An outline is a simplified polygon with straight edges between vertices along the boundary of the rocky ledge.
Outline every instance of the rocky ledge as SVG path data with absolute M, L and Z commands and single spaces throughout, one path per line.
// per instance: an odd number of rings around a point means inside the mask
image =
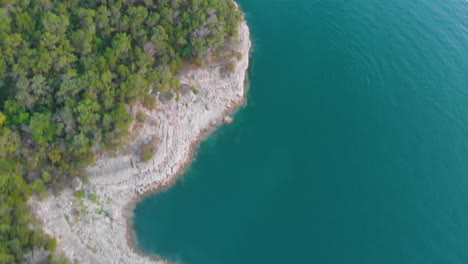
M 125 148 L 117 152 L 115 156 L 100 157 L 94 166 L 89 168 L 89 183 L 83 185 L 78 193 L 71 188 L 58 196 L 52 196 L 41 202 L 31 199 L 30 203 L 36 216 L 43 224 L 44 230 L 57 238 L 59 250 L 63 251 L 70 259 L 83 263 L 167 263 L 163 260 L 158 260 L 138 253 L 132 247 L 132 233 L 127 231 L 127 223 L 132 217 L 131 213 L 133 204 L 141 195 L 169 185 L 190 160 L 192 148 L 203 134 L 214 124 L 230 123 L 234 120 L 225 114 L 233 110 L 244 101 L 245 78 L 249 62 L 249 54 L 251 45 L 248 27 L 244 21 L 239 24 L 239 40 L 231 44 L 229 48 L 240 53 L 235 63 L 235 70 L 227 75 L 225 61 L 213 60 L 206 68 L 187 67 L 180 76 L 181 83 L 186 87 L 197 87 L 193 92 L 184 92 L 179 100 L 161 104 L 154 110 L 138 109 L 145 112 L 147 116 L 143 124 L 134 124 L 132 128 L 134 133 Z M 158 149 L 153 158 L 146 162 L 141 161 L 138 152 L 142 145 L 152 141 L 155 137 L 159 138 L 157 145 Z

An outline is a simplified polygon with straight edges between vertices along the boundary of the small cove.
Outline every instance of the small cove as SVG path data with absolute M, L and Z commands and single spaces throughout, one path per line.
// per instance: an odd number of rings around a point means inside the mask
M 468 33 L 466 25 L 468 6 L 463 2 L 426 1 L 422 0 L 360 1 L 259 0 L 255 1 L 239 1 L 246 13 L 252 36 L 254 50 L 249 71 L 250 88 L 246 105 L 236 113 L 234 124 L 220 128 L 202 142 L 191 165 L 172 187 L 165 191 L 145 197 L 135 206 L 133 224 L 139 248 L 145 252 L 158 254 L 177 263 L 195 264 L 268 263 L 468 263 L 468 161 Z

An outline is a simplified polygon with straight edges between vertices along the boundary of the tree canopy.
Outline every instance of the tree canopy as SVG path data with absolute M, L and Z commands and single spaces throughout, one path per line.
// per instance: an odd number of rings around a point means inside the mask
M 23 225 L 32 222 L 25 202 L 30 193 L 43 193 L 48 182 L 57 190 L 66 185 L 72 177 L 81 176 L 83 168 L 92 162 L 97 153 L 117 148 L 128 133 L 128 126 L 133 120 L 128 108 L 138 100 L 148 106 L 154 105 L 154 92 L 180 88 L 180 83 L 176 76 L 186 62 L 201 63 L 206 56 L 221 49 L 227 39 L 237 34 L 237 24 L 241 16 L 232 0 L 18 0 L 14 1 L 0 0 L 0 202 L 0 263 L 14 263 L 35 247 L 45 247 L 46 236 Z

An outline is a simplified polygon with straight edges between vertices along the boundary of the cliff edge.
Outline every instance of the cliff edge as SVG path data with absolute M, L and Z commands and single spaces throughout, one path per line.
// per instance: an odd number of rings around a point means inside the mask
M 203 68 L 187 66 L 179 76 L 184 88 L 180 92 L 180 101 L 173 100 L 165 104 L 159 103 L 155 110 L 149 110 L 136 106 L 137 110 L 146 112 L 145 122 L 141 123 L 135 122 L 132 126 L 132 136 L 124 148 L 120 150 L 112 157 L 100 157 L 94 166 L 88 168 L 89 176 L 89 183 L 82 186 L 78 196 L 72 188 L 57 196 L 52 196 L 41 202 L 30 200 L 34 213 L 42 223 L 45 231 L 58 239 L 58 250 L 63 251 L 72 261 L 76 260 L 81 263 L 167 263 L 163 260 L 155 260 L 137 253 L 130 245 L 127 223 L 131 216 L 132 204 L 144 194 L 168 186 L 190 161 L 192 149 L 202 135 L 215 125 L 222 123 L 226 113 L 236 108 L 244 101 L 246 72 L 249 64 L 249 54 L 251 46 L 249 29 L 245 21 L 241 21 L 238 30 L 238 40 L 229 44 L 227 48 L 237 53 L 237 59 L 231 65 L 232 69 L 226 72 L 227 65 L 224 60 L 213 59 L 209 65 Z M 142 162 L 139 153 L 141 146 L 151 141 L 157 138 L 157 152 L 148 162 Z

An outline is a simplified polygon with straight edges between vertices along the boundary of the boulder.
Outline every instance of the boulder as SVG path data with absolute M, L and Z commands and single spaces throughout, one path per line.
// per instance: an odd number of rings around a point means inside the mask
M 114 220 L 118 218 L 118 210 L 116 210 L 116 209 L 112 207 L 109 207 L 105 209 L 105 211 L 108 217 L 112 220 Z
M 161 93 L 160 92 L 159 99 L 163 104 L 167 104 L 168 103 L 174 98 L 175 98 L 175 93 L 172 91 L 166 91 Z
M 185 96 L 191 94 L 192 90 L 190 86 L 185 84 L 184 83 L 180 89 L 180 92 L 182 96 Z
M 75 177 L 72 181 L 72 188 L 76 191 L 80 190 L 82 187 L 82 182 L 79 178 Z
M 211 126 L 216 126 L 217 123 L 216 120 L 213 120 L 210 122 Z
M 223 120 L 225 124 L 231 124 L 233 120 L 233 118 L 229 116 L 225 116 Z

